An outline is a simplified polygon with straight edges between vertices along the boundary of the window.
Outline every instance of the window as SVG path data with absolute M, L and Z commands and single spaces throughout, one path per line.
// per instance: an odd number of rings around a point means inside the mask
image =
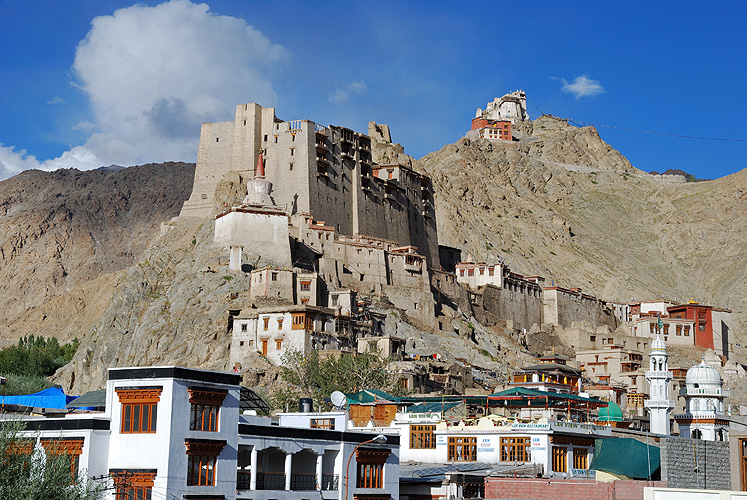
M 334 419 L 330 418 L 326 418 L 322 419 L 311 419 L 311 429 L 326 429 L 335 430 L 335 424 Z
M 552 449 L 552 470 L 556 472 L 567 472 L 567 448 L 563 447 L 553 446 Z
M 684 336 L 689 336 L 690 334 L 690 325 L 684 325 Z
M 206 456 L 188 455 L 188 469 L 187 486 L 215 486 L 215 468 L 217 456 Z
M 195 388 L 188 388 L 190 407 L 190 430 L 218 432 L 219 410 L 227 394 L 227 391 L 223 390 Z
M 448 437 L 448 461 L 468 461 L 472 462 L 477 461 L 477 437 Z
M 269 327 L 269 317 L 263 317 L 264 330 L 267 331 Z
M 682 332 L 682 325 L 678 325 L 680 324 L 676 325 L 676 334 L 677 336 L 681 336 Z
M 110 470 L 110 474 L 113 480 L 116 500 L 152 500 L 152 489 L 157 471 L 147 472 L 130 472 L 126 470 Z
M 300 313 L 293 313 L 292 316 L 292 329 L 295 330 L 304 329 L 305 315 L 306 314 Z
M 74 480 L 78 472 L 80 455 L 81 455 L 84 442 L 84 438 L 71 438 L 58 440 L 53 438 L 41 438 L 41 444 L 47 455 L 66 455 L 69 459 L 71 481 Z
M 277 281 L 278 277 L 278 273 L 276 272 L 272 272 L 271 275 L 271 280 L 273 281 Z
M 300 284 L 300 290 L 302 291 L 309 292 L 310 290 L 311 281 L 301 281 Z
M 284 318 L 280 317 L 278 318 L 277 319 L 277 326 L 278 330 L 282 330 L 282 326 L 283 324 Z
M 194 440 L 189 439 L 184 442 L 187 448 L 188 461 L 187 480 L 187 486 L 215 486 L 216 482 L 216 477 L 215 473 L 217 458 L 226 444 L 226 441 L 216 441 Z
M 152 388 L 124 389 L 115 389 L 122 407 L 120 433 L 156 433 L 157 409 L 157 404 L 160 399 L 160 395 L 162 391 L 162 387 L 150 387 Z
M 357 473 L 357 488 L 375 488 L 379 489 L 383 488 L 383 473 L 384 465 L 390 454 L 390 450 L 366 449 L 362 448 L 356 451 Z
M 747 490 L 747 439 L 739 439 L 740 457 L 740 466 L 741 486 L 741 490 L 743 491 Z
M 436 427 L 435 425 L 410 425 L 410 449 L 436 449 L 436 441 L 434 432 Z
M 501 451 L 501 461 L 506 462 L 530 462 L 530 450 L 531 442 L 530 437 L 502 437 L 500 441 Z
M 574 469 L 588 469 L 588 449 L 584 448 L 573 448 L 573 457 Z
M 468 268 L 468 276 L 474 276 L 474 268 L 470 268 L 469 270 Z
M 308 304 L 309 300 L 309 298 L 300 298 L 302 299 L 300 301 L 302 305 L 304 305 Z
M 282 349 L 282 345 L 283 339 L 275 339 L 276 345 L 276 350 L 280 350 Z
M 465 271 L 464 269 L 460 269 L 459 272 L 460 272 L 460 276 L 463 277 L 465 275 Z
M 241 331 L 243 332 L 247 332 L 248 330 L 248 324 L 244 323 L 242 323 L 241 326 Z
M 668 335 L 669 331 L 669 324 L 664 324 L 663 327 L 663 333 L 664 335 Z
M 653 323 L 651 323 L 649 324 L 650 328 L 650 333 L 653 334 L 655 333 L 655 324 Z

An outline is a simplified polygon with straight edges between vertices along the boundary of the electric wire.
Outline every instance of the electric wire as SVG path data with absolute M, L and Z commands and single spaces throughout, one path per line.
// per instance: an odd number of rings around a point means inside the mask
M 640 129 L 596 123 L 587 122 L 573 118 L 567 117 L 565 120 L 574 125 L 579 126 L 589 126 L 610 128 L 619 130 L 665 136 L 688 139 L 703 140 L 729 142 L 747 142 L 747 139 L 715 137 L 698 136 L 678 134 Z M 545 116 L 550 116 L 543 112 L 535 105 L 534 107 L 539 111 L 540 117 Z

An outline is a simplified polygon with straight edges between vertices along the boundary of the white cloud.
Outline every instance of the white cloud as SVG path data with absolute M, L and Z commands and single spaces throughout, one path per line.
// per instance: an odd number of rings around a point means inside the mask
M 352 96 L 359 95 L 365 92 L 368 89 L 363 81 L 354 81 L 341 88 L 336 88 L 334 92 L 329 96 L 329 100 L 334 103 L 339 104 L 348 102 Z
M 65 104 L 65 101 L 61 98 L 58 96 L 54 96 L 53 98 L 46 102 L 50 105 L 61 104 Z
M 604 93 L 605 90 L 599 81 L 591 79 L 586 75 L 577 76 L 572 82 L 569 82 L 564 79 L 559 79 L 563 84 L 562 91 L 574 95 L 578 100 L 582 97 L 592 97 Z
M 25 152 L 5 147 L 0 152 L 0 179 L 28 168 L 52 169 L 61 167 L 92 168 L 112 164 L 129 165 L 149 162 L 173 160 L 195 161 L 201 122 L 233 120 L 235 105 L 248 102 L 257 102 L 266 106 L 277 103 L 271 80 L 289 57 L 288 51 L 239 18 L 212 14 L 207 4 L 195 4 L 187 0 L 173 0 L 153 7 L 138 5 L 117 10 L 112 15 L 95 18 L 85 39 L 79 42 L 73 67 L 79 88 L 89 96 L 94 122 L 82 122 L 75 126 L 75 130 L 97 130 L 83 145 L 74 148 L 55 159 L 41 162 Z

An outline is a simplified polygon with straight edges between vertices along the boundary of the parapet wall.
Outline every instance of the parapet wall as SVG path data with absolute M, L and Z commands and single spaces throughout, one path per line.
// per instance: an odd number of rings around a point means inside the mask
M 499 318 L 513 320 L 513 329 L 529 329 L 535 324 L 540 327 L 543 322 L 543 300 L 541 296 L 529 294 L 519 289 L 498 288 L 492 285 L 486 285 L 475 297 L 475 313 L 480 321 L 484 322 L 479 313 L 480 308 Z M 485 318 L 489 322 L 489 318 Z
M 603 301 L 575 290 L 568 290 L 557 287 L 550 287 L 543 290 L 544 311 L 543 320 L 545 324 L 560 326 L 570 326 L 572 322 L 587 321 L 595 330 L 598 326 L 607 325 L 613 330 L 620 325 L 612 307 L 608 305 Z
M 509 478 L 487 477 L 485 481 L 485 499 L 520 500 L 638 500 L 643 498 L 645 486 L 666 486 L 665 482 L 652 482 L 632 480 L 620 480 L 609 482 L 598 482 L 594 480 L 569 479 L 565 480 L 555 480 L 528 478 Z

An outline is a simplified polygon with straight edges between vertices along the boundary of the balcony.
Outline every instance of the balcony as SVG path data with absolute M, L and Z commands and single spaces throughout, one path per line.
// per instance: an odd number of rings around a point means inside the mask
M 339 476 L 336 474 L 322 474 L 322 480 L 321 489 L 328 491 L 337 491 L 339 488 Z
M 261 473 L 257 472 L 257 479 L 256 490 L 285 490 L 285 473 L 277 473 L 271 472 Z
M 316 474 L 310 473 L 291 473 L 291 490 L 298 491 L 311 491 L 317 489 L 317 478 Z
M 329 160 L 322 154 L 317 154 L 316 157 L 317 164 L 329 164 Z
M 251 474 L 250 472 L 246 472 L 239 471 L 237 474 L 236 489 L 241 490 L 250 489 L 250 484 Z

